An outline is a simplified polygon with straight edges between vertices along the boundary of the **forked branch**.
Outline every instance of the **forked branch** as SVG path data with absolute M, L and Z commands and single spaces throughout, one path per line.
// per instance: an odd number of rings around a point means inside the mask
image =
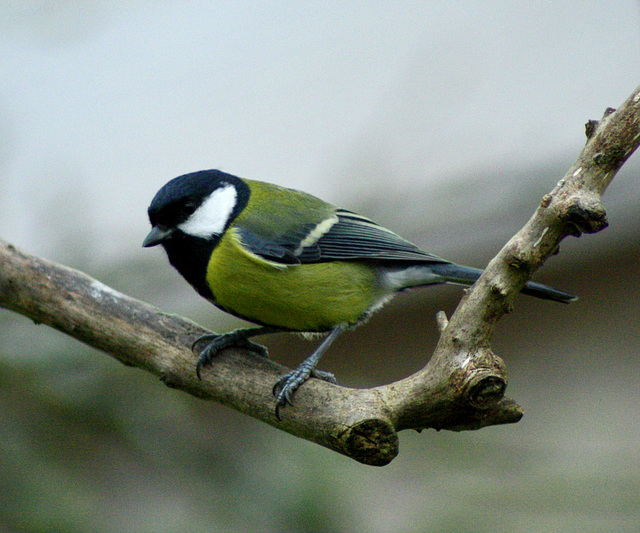
M 427 428 L 465 430 L 518 421 L 523 414 L 518 404 L 504 397 L 506 383 L 503 361 L 491 352 L 490 345 L 496 322 L 509 310 L 516 295 L 530 277 L 558 247 L 564 237 L 599 231 L 608 225 L 600 197 L 612 179 L 640 142 L 640 88 L 617 110 L 607 110 L 601 121 L 587 123 L 588 141 L 574 165 L 542 201 L 531 218 L 490 263 L 479 281 L 467 292 L 449 321 L 442 313 L 437 320 L 442 335 L 433 356 L 424 369 L 398 382 L 370 389 L 351 389 L 312 379 L 297 392 L 294 406 L 282 411 L 282 421 L 276 420 L 271 389 L 285 368 L 275 362 L 245 351 L 230 349 L 219 355 L 200 381 L 195 373 L 195 357 L 189 347 L 205 330 L 186 319 L 167 314 L 113 290 L 82 273 L 23 252 L 0 240 L 0 306 L 55 328 L 113 356 L 125 364 L 139 367 L 159 376 L 168 385 L 202 398 L 217 401 L 293 434 L 322 445 L 367 464 L 384 466 L 398 453 L 398 430 Z

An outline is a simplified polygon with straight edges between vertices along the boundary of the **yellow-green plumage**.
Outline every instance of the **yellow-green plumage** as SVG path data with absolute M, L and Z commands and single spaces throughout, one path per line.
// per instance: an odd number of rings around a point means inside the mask
M 480 270 L 455 264 L 423 251 L 408 241 L 362 216 L 335 207 L 306 193 L 252 180 L 244 180 L 217 170 L 207 170 L 184 175 L 174 179 L 158 191 L 149 208 L 149 217 L 153 227 L 142 245 L 164 247 L 171 263 L 200 294 L 226 311 L 263 326 L 204 336 L 208 343 L 198 356 L 197 375 L 224 348 L 235 345 L 264 352 L 264 348 L 248 341 L 253 336 L 282 331 L 329 332 L 320 346 L 296 369 L 281 377 L 274 386 L 277 418 L 281 408 L 290 402 L 294 391 L 311 376 L 335 382 L 332 376 L 316 370 L 316 365 L 333 341 L 346 329 L 363 321 L 396 293 L 408 288 L 448 282 L 469 285 L 481 276 Z M 538 297 L 567 303 L 575 299 L 573 295 L 530 281 L 522 292 Z
M 248 204 L 239 214 L 235 221 L 234 226 L 241 226 L 264 238 L 275 240 L 284 236 L 303 236 L 302 231 L 303 226 L 318 224 L 335 215 L 336 208 L 332 205 L 304 192 L 254 180 L 244 179 L 251 192 Z
M 326 331 L 341 323 L 353 324 L 384 295 L 377 288 L 376 276 L 370 268 L 357 263 L 323 263 L 303 265 L 278 266 L 240 248 L 237 237 L 232 230 L 223 237 L 212 255 L 207 271 L 207 283 L 213 294 L 218 305 L 238 315 L 261 324 L 301 331 Z
M 211 256 L 207 269 L 207 283 L 218 305 L 238 315 L 261 324 L 299 331 L 327 331 L 341 323 L 354 324 L 372 307 L 385 297 L 379 287 L 376 273 L 367 265 L 351 262 L 334 262 L 284 265 L 269 261 L 247 250 L 242 244 L 237 227 L 243 227 L 264 238 L 277 239 L 284 235 L 300 232 L 300 209 L 304 210 L 305 220 L 312 225 L 321 223 L 332 216 L 336 208 L 307 194 L 263 183 L 248 180 L 252 193 L 248 205 L 238 217 L 233 227 L 223 235 Z

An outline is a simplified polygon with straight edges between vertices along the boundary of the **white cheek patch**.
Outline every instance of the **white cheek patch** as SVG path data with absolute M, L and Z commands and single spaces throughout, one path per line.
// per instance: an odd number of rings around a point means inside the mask
M 209 238 L 214 235 L 218 235 L 222 233 L 236 204 L 237 198 L 237 190 L 231 185 L 227 185 L 215 190 L 207 197 L 196 211 L 184 222 L 176 227 L 182 231 L 192 236 L 204 238 Z

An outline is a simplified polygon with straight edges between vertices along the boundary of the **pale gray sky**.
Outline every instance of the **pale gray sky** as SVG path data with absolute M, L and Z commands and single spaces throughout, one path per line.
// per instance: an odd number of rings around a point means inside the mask
M 215 168 L 312 192 L 336 203 L 348 204 L 370 194 L 405 193 L 415 187 L 423 188 L 505 162 L 518 166 L 577 151 L 583 142 L 583 122 L 600 117 L 605 107 L 621 103 L 640 82 L 640 10 L 636 1 L 368 2 L 244 2 L 234 1 L 40 2 L 19 0 L 0 3 L 0 236 L 30 250 L 55 256 L 55 243 L 91 232 L 102 240 L 99 253 L 106 256 L 138 246 L 147 229 L 145 209 L 156 190 L 172 176 L 204 168 Z

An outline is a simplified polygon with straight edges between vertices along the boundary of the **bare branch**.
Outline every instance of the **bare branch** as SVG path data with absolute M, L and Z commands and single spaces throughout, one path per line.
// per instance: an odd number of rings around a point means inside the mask
M 113 290 L 82 273 L 25 253 L 0 240 L 0 305 L 55 328 L 113 356 L 125 364 L 136 366 L 158 375 L 164 383 L 202 398 L 217 401 L 300 437 L 308 439 L 367 464 L 384 466 L 398 454 L 398 430 L 432 428 L 465 431 L 495 424 L 517 422 L 523 414 L 519 405 L 503 396 L 506 386 L 504 363 L 491 351 L 490 344 L 496 322 L 509 310 L 516 295 L 537 268 L 557 250 L 563 237 L 599 231 L 608 225 L 600 197 L 612 179 L 640 142 L 640 87 L 617 111 L 609 110 L 600 122 L 590 121 L 587 125 L 588 142 L 573 166 L 550 193 L 545 195 L 531 219 L 501 250 L 472 289 L 468 290 L 449 322 L 444 314 L 437 316 L 441 337 L 434 355 L 424 369 L 398 382 L 370 389 L 349 389 L 312 378 L 297 393 L 294 407 L 283 410 L 281 422 L 275 418 L 271 388 L 285 369 L 277 363 L 247 351 L 232 349 L 224 351 L 204 372 L 202 382 L 195 375 L 195 357 L 188 346 L 205 331 L 191 321 L 165 313 Z

